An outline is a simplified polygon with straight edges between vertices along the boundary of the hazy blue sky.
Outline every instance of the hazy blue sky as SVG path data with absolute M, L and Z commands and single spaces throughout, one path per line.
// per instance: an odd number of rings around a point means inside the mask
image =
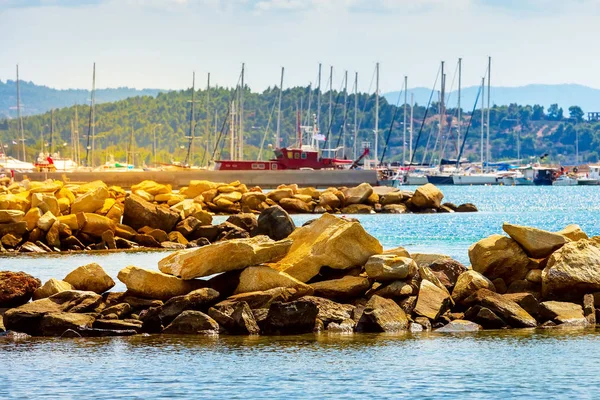
M 463 81 L 465 85 L 478 84 L 485 71 L 488 55 L 493 56 L 492 85 L 517 86 L 532 83 L 577 83 L 600 88 L 600 57 L 596 46 L 600 31 L 600 0 L 205 0 L 0 0 L 0 80 L 14 79 L 16 62 L 20 64 L 21 78 L 57 88 L 88 88 L 91 84 L 92 62 L 97 61 L 97 87 L 182 88 L 190 85 L 192 71 L 196 70 L 198 85 L 204 85 L 207 71 L 212 73 L 212 81 L 225 86 L 236 83 L 242 61 L 247 65 L 247 83 L 255 90 L 278 84 L 281 65 L 286 67 L 285 85 L 305 85 L 316 80 L 318 63 L 322 62 L 325 70 L 334 65 L 334 87 L 340 88 L 343 71 L 359 72 L 360 89 L 366 91 L 370 85 L 375 63 L 381 62 L 381 91 L 400 89 L 404 75 L 409 75 L 409 86 L 431 86 L 441 60 L 447 61 L 449 85 L 458 57 L 463 57 Z

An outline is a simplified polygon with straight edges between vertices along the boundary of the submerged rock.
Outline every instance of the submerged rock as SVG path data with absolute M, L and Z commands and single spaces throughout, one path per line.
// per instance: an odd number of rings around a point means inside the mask
M 183 312 L 174 319 L 162 332 L 164 334 L 202 334 L 211 335 L 218 334 L 219 330 L 219 326 L 217 322 L 209 316 L 199 311 L 189 310 Z
M 479 324 L 469 321 L 457 319 L 452 321 L 446 325 L 441 328 L 436 329 L 435 332 L 446 333 L 454 333 L 475 332 L 479 331 L 483 328 Z

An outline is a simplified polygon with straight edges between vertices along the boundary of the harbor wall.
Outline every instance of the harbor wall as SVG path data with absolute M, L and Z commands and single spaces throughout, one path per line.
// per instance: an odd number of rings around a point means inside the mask
M 274 188 L 281 184 L 297 184 L 302 187 L 311 186 L 315 187 L 346 186 L 355 186 L 361 183 L 366 182 L 372 185 L 377 184 L 377 173 L 373 170 L 294 170 L 268 171 L 221 171 L 196 170 L 192 171 L 151 171 L 117 172 L 47 172 L 15 173 L 15 180 L 19 181 L 27 178 L 38 181 L 49 179 L 63 180 L 74 183 L 79 183 L 100 180 L 109 185 L 115 185 L 127 188 L 144 180 L 151 180 L 164 184 L 171 184 L 175 190 L 188 185 L 190 180 L 206 180 L 218 182 L 232 182 L 238 180 L 248 186 L 259 186 L 263 188 Z

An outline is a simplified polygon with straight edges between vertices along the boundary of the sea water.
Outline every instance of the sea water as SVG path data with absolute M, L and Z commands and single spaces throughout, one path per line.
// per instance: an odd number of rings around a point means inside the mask
M 332 335 L 328 334 L 281 337 L 232 337 L 160 336 L 88 339 L 35 338 L 21 343 L 0 342 L 0 398 L 135 398 L 144 399 L 167 398 L 443 398 L 597 398 L 596 380 L 600 372 L 600 335 L 594 329 L 493 331 L 458 335 L 430 333 L 387 335 Z M 442 187 L 446 200 L 458 204 L 472 201 L 481 211 L 477 213 L 382 215 L 356 215 L 367 231 L 379 239 L 386 248 L 404 245 L 409 251 L 444 253 L 468 264 L 468 247 L 477 240 L 502 231 L 502 222 L 528 225 L 550 230 L 558 230 L 571 223 L 579 224 L 590 236 L 599 235 L 600 187 L 450 187 Z M 129 253 L 61 255 L 38 257 L 24 256 L 0 258 L 0 270 L 22 270 L 44 281 L 51 277 L 62 278 L 76 266 L 98 261 L 113 278 L 126 265 L 154 268 L 165 252 Z M 299 226 L 314 216 L 294 216 Z M 114 290 L 124 289 L 119 282 Z

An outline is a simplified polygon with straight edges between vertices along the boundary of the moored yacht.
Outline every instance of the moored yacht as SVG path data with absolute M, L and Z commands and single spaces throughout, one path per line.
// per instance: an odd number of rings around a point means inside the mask
M 576 178 L 571 177 L 567 175 L 560 175 L 556 180 L 552 182 L 553 187 L 554 186 L 573 186 L 578 185 L 578 182 Z

